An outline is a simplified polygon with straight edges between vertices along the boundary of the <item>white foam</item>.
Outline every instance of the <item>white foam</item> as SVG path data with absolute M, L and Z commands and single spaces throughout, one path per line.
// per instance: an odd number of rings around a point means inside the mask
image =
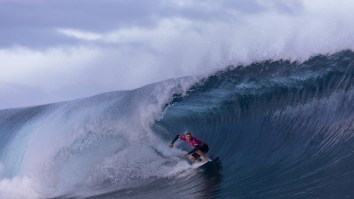
M 0 198 L 22 199 L 24 198 L 31 199 L 36 199 L 45 198 L 38 193 L 35 188 L 34 183 L 30 178 L 25 176 L 26 177 L 17 177 L 10 179 L 1 179 L 0 182 Z

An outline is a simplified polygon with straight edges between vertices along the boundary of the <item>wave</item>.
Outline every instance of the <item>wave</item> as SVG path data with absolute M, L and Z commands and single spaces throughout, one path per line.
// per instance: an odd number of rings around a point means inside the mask
M 36 198 L 68 198 L 72 197 L 83 198 L 282 198 L 341 198 L 353 196 L 354 175 L 353 136 L 354 52 L 342 51 L 331 55 L 317 55 L 302 63 L 285 60 L 269 60 L 245 66 L 233 66 L 204 78 L 180 78 L 157 83 L 134 90 L 113 92 L 73 101 L 27 108 L 0 110 L 0 196 Z M 195 169 L 185 161 L 177 156 L 187 149 L 181 142 L 172 150 L 165 145 L 176 135 L 188 129 L 210 146 L 210 158 L 219 158 L 211 167 L 203 170 Z

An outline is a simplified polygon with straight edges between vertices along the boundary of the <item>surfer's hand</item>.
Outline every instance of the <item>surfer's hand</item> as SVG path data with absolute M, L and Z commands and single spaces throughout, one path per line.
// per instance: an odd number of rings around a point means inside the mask
M 173 144 L 169 143 L 168 147 L 169 146 L 171 149 L 173 146 Z
M 184 154 L 183 153 L 182 157 L 187 157 L 188 155 L 188 153 Z

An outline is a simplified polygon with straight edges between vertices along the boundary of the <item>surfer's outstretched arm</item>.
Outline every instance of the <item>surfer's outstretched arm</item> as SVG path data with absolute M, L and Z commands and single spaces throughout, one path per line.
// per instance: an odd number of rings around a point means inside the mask
M 174 143 L 179 137 L 179 135 L 176 135 L 175 137 L 169 145 L 169 147 L 171 147 L 172 148 Z

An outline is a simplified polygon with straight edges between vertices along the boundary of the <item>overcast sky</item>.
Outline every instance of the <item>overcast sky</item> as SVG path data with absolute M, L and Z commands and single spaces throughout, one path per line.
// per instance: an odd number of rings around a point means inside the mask
M 305 59 L 314 54 L 335 52 L 342 49 L 353 49 L 354 45 L 354 1 L 349 0 L 198 0 L 27 0 L 0 0 L 0 109 L 34 105 L 73 99 L 110 91 L 136 88 L 146 84 L 174 77 L 203 74 L 218 70 L 230 64 L 239 64 L 266 59 L 288 58 L 293 59 Z

